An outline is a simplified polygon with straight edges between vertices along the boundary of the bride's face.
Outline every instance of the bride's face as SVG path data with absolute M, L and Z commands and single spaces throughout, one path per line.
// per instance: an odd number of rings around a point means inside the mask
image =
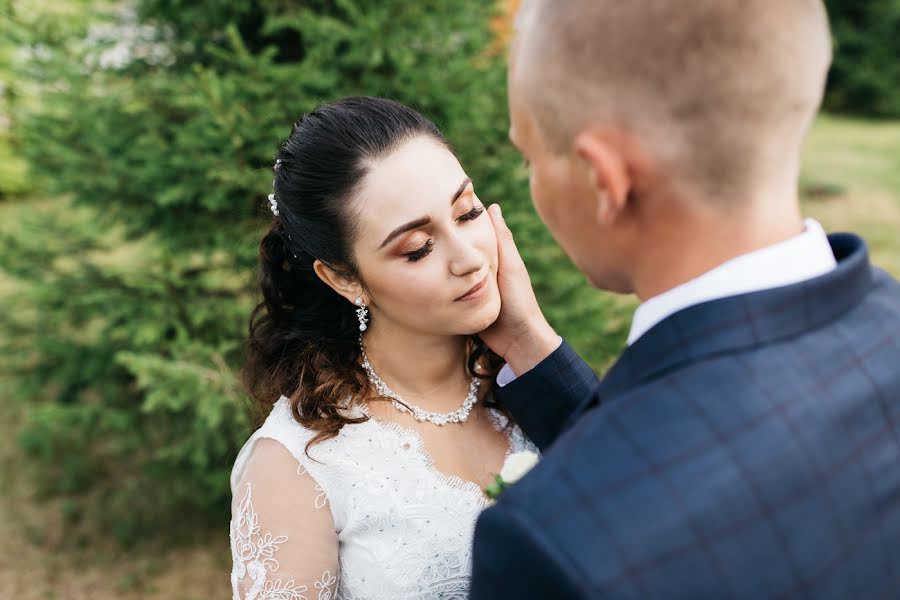
M 437 142 L 425 137 L 419 137 L 404 143 L 393 152 L 372 164 L 357 193 L 354 253 L 360 278 L 364 284 L 373 326 L 380 327 L 389 323 L 425 333 L 456 335 L 478 333 L 496 320 L 501 305 L 496 281 L 497 263 L 497 244 L 494 230 L 484 206 L 476 195 L 471 181 L 453 154 Z

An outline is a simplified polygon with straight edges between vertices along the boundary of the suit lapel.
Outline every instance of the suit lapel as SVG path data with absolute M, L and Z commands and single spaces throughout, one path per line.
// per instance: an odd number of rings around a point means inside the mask
M 597 393 L 579 407 L 577 415 L 604 398 L 612 398 L 623 391 L 683 366 L 709 357 L 755 346 L 764 345 L 799 334 L 830 322 L 860 302 L 873 285 L 874 273 L 869 261 L 865 241 L 853 234 L 834 234 L 829 236 L 829 243 L 838 262 L 837 268 L 825 275 L 792 285 L 719 299 L 692 306 L 673 314 L 653 327 L 625 351 L 601 381 Z

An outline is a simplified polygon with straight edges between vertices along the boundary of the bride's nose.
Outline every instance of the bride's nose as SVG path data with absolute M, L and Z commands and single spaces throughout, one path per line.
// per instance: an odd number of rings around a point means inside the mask
M 450 259 L 450 271 L 455 276 L 464 276 L 470 273 L 479 271 L 483 266 L 485 262 L 484 257 L 480 251 L 472 244 L 463 238 L 457 236 L 452 243 L 452 249 Z

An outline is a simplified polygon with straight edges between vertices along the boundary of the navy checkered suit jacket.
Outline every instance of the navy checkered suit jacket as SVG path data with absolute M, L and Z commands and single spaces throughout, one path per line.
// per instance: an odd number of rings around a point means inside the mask
M 542 461 L 478 518 L 475 535 L 471 598 L 606 598 L 723 599 L 802 598 L 843 599 L 900 598 L 900 284 L 870 264 L 864 242 L 851 234 L 828 236 L 839 266 L 832 273 L 794 285 L 716 300 L 684 309 L 661 322 L 630 346 L 601 381 L 565 342 L 537 367 L 495 393 L 544 453 Z

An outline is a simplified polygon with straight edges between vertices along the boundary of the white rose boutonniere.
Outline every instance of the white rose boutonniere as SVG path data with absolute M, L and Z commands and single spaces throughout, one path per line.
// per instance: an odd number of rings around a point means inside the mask
M 496 500 L 502 493 L 505 489 L 517 481 L 536 465 L 538 461 L 538 455 L 530 450 L 514 453 L 507 457 L 503 465 L 499 474 L 495 475 L 494 480 L 484 491 L 486 496 L 492 500 Z

